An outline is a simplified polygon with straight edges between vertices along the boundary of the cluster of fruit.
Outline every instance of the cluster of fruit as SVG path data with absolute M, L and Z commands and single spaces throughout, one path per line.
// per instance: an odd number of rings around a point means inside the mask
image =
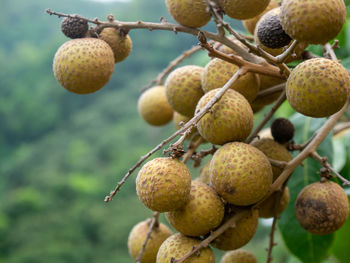
M 156 225 L 147 244 L 143 247 L 150 225 L 150 221 L 144 221 L 135 226 L 130 233 L 128 245 L 132 258 L 137 259 L 143 249 L 142 263 L 168 263 L 183 256 L 213 231 L 223 225 L 230 218 L 245 208 L 255 206 L 248 215 L 238 220 L 234 228 L 229 228 L 209 244 L 223 250 L 234 250 L 223 256 L 222 263 L 237 262 L 257 262 L 250 253 L 237 249 L 248 243 L 255 234 L 259 217 L 268 218 L 280 215 L 289 203 L 289 188 L 283 186 L 283 192 L 275 192 L 266 199 L 272 184 L 284 169 L 270 165 L 271 160 L 288 163 L 292 158 L 286 147 L 293 137 L 294 126 L 287 119 L 277 119 L 272 126 L 273 138 L 258 139 L 249 144 L 245 143 L 253 128 L 254 113 L 276 100 L 281 94 L 281 90 L 265 96 L 258 96 L 259 92 L 284 83 L 288 102 L 299 113 L 316 118 L 327 117 L 339 111 L 344 105 L 349 95 L 350 79 L 348 72 L 340 63 L 326 58 L 314 58 L 301 62 L 286 79 L 248 72 L 236 80 L 217 103 L 200 119 L 188 137 L 221 146 L 206 165 L 202 168 L 200 178 L 191 181 L 190 172 L 184 163 L 173 157 L 156 158 L 146 163 L 141 169 L 136 180 L 137 194 L 146 207 L 157 212 L 166 212 L 167 221 L 180 233 L 174 234 L 163 224 Z M 324 44 L 333 39 L 340 31 L 345 21 L 346 11 L 343 0 L 284 0 L 281 4 L 274 0 L 217 0 L 219 12 L 233 18 L 241 20 L 248 31 L 254 35 L 255 41 L 261 49 L 274 56 L 280 55 L 292 45 L 292 40 L 298 42 L 284 62 L 288 63 L 299 58 L 308 44 Z M 55 76 L 62 86 L 73 92 L 81 94 L 94 92 L 107 83 L 112 74 L 114 64 L 126 58 L 131 50 L 132 43 L 127 33 L 121 29 L 105 28 L 99 32 L 88 30 L 88 23 L 78 17 L 67 17 L 62 24 L 62 30 L 69 38 L 77 38 L 64 43 L 56 53 L 53 66 Z M 177 130 L 206 106 L 239 69 L 236 65 L 214 58 L 204 68 L 194 65 L 183 66 L 170 73 L 163 86 L 155 86 L 143 92 L 138 101 L 138 112 L 146 122 L 156 126 L 165 125 L 173 119 Z M 300 193 L 295 204 L 295 212 L 300 225 L 311 233 L 320 235 L 332 233 L 343 225 L 349 215 L 349 201 L 344 191 L 337 183 L 327 180 L 304 187 Z M 206 0 L 166 0 L 169 12 L 180 25 L 193 28 L 202 27 L 210 21 L 212 16 Z M 191 256 L 186 262 L 215 262 L 211 247 L 205 247 L 199 254 Z M 234 56 L 241 55 L 221 43 L 215 43 L 214 47 L 219 51 Z M 236 39 L 231 40 L 248 52 L 248 48 Z

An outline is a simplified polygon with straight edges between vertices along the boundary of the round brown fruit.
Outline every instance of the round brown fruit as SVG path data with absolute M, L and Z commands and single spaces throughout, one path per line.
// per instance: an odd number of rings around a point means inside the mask
M 295 207 L 295 211 L 297 219 L 301 226 L 310 233 L 318 235 L 323 235 L 332 233 L 340 228 L 344 224 L 348 217 L 349 213 L 349 203 L 347 195 L 339 185 L 331 181 L 327 181 L 322 183 L 317 182 L 306 186 L 299 194 L 296 200 Z
M 224 214 L 224 205 L 220 198 L 212 188 L 205 184 L 198 181 L 192 181 L 190 196 L 190 201 L 183 207 L 177 210 L 168 212 L 166 213 L 166 217 L 169 223 L 178 231 L 184 235 L 189 236 L 199 236 L 207 234 L 211 230 L 217 227 L 222 221 Z
M 102 88 L 109 80 L 114 70 L 114 57 L 113 52 L 109 45 L 103 40 L 92 38 L 80 38 L 76 39 L 73 39 L 64 43 L 56 52 L 53 63 L 53 71 L 57 80 L 63 87 L 72 92 L 79 94 L 85 94 L 92 93 Z
M 216 151 L 210 163 L 210 167 L 209 171 L 211 175 L 211 183 L 213 187 L 223 199 L 231 204 L 242 206 L 252 205 L 262 199 L 268 192 L 272 182 L 272 169 L 269 161 L 263 152 L 252 146 L 244 143 L 236 142 L 232 142 L 224 145 Z
M 237 249 L 239 250 L 230 251 L 226 253 L 225 253 L 220 262 L 221 263 L 257 263 L 257 261 L 254 255 L 250 252 L 242 249 Z
M 197 128 L 200 134 L 204 139 L 213 144 L 224 144 L 231 141 L 242 141 L 246 139 L 250 133 L 253 127 L 253 113 L 249 102 L 239 93 L 233 90 L 229 89 L 217 103 L 213 106 L 209 112 L 205 114 L 197 124 Z M 196 111 L 200 111 L 215 95 L 220 89 L 216 89 L 210 91 L 203 96 L 198 103 Z
M 172 235 L 172 231 L 164 224 L 160 223 L 159 225 L 154 227 L 146 246 L 141 259 L 140 263 L 154 263 L 156 260 L 157 253 L 161 245 L 168 237 Z M 143 246 L 144 242 L 146 239 L 149 229 L 151 220 L 150 219 L 141 222 L 134 226 L 129 234 L 128 241 L 128 245 L 129 253 L 134 260 L 137 260 L 139 256 Z
M 315 58 L 303 62 L 294 69 L 287 80 L 286 89 L 286 93 L 288 101 L 293 108 L 298 112 L 304 115 L 318 118 L 327 117 L 335 113 L 341 109 L 345 103 L 350 90 L 350 78 L 348 72 L 340 63 L 324 58 Z
M 289 203 L 290 199 L 290 194 L 289 189 L 290 188 L 286 187 L 281 197 L 279 192 L 274 193 L 268 198 L 264 201 L 261 204 L 259 208 L 259 217 L 264 218 L 270 218 L 275 216 L 275 211 L 277 216 L 279 216 L 287 207 Z M 275 199 L 279 198 L 279 202 Z M 277 204 L 275 203 L 278 202 Z
M 221 7 L 222 7 L 224 11 L 229 17 L 241 20 L 249 19 L 254 17 L 258 15 L 263 12 L 268 5 L 270 1 L 271 0 L 219 0 L 219 3 Z
M 184 206 L 190 199 L 191 180 L 190 173 L 186 166 L 176 159 L 169 158 L 163 157 L 165 158 L 156 158 L 146 163 L 139 172 L 136 181 L 136 188 L 138 197 L 146 206 L 152 210 L 160 212 L 166 212 L 178 209 Z
M 115 63 L 117 63 L 122 61 L 126 59 L 129 55 L 132 49 L 132 41 L 129 35 L 124 33 L 121 31 L 114 28 L 104 28 L 100 34 L 100 39 L 101 39 L 108 43 L 112 49 L 114 54 Z
M 163 242 L 158 252 L 157 257 L 156 263 L 168 263 L 172 261 L 172 258 L 179 259 L 193 249 L 193 247 L 198 246 L 201 242 L 199 239 L 191 238 L 182 235 L 182 234 L 178 233 L 171 236 Z M 200 249 L 200 253 L 196 253 L 187 259 L 185 263 L 215 263 L 215 259 L 214 254 L 210 247 Z

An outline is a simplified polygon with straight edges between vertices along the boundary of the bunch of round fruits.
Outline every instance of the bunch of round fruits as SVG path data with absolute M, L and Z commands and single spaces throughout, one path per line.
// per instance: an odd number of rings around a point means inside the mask
M 288 163 L 293 159 L 287 148 L 293 139 L 294 125 L 286 119 L 276 119 L 271 126 L 272 138 L 259 138 L 252 141 L 248 139 L 252 132 L 254 124 L 254 114 L 284 95 L 293 109 L 303 115 L 318 118 L 331 116 L 343 108 L 349 98 L 350 82 L 349 73 L 339 62 L 328 58 L 316 57 L 302 62 L 289 73 L 281 73 L 280 77 L 251 72 L 247 72 L 236 80 L 223 95 L 200 119 L 195 120 L 199 113 L 214 100 L 221 89 L 239 70 L 239 66 L 214 57 L 205 67 L 190 65 L 178 67 L 169 74 L 164 84 L 152 87 L 143 92 L 138 101 L 138 110 L 142 118 L 151 125 L 162 126 L 173 120 L 176 128 L 180 129 L 186 122 L 197 120 L 191 132 L 186 134 L 188 140 L 219 145 L 209 162 L 202 167 L 200 178 L 193 180 L 185 163 L 180 161 L 177 155 L 153 159 L 142 166 L 136 180 L 137 195 L 144 205 L 155 212 L 166 213 L 166 219 L 178 233 L 174 234 L 167 226 L 148 220 L 139 223 L 131 230 L 128 243 L 130 254 L 136 260 L 142 253 L 141 263 L 163 263 L 176 262 L 232 218 L 244 211 L 249 211 L 236 221 L 234 227 L 229 227 L 212 239 L 209 245 L 228 252 L 222 259 L 221 263 L 244 262 L 257 262 L 252 254 L 243 250 L 237 250 L 249 242 L 256 232 L 259 217 L 263 218 L 278 217 L 288 205 L 291 191 L 284 183 L 277 192 L 271 192 L 271 187 L 285 170 L 279 166 L 270 164 L 274 161 Z M 280 3 L 274 0 L 217 0 L 216 4 L 217 12 L 242 21 L 248 32 L 253 34 L 257 47 L 273 56 L 286 55 L 283 61 L 264 61 L 273 65 L 291 62 L 302 58 L 302 53 L 309 44 L 324 44 L 334 39 L 343 27 L 347 15 L 343 0 L 284 0 Z M 53 66 L 56 78 L 66 89 L 78 93 L 89 93 L 97 90 L 107 83 L 113 71 L 113 65 L 128 56 L 132 46 L 130 38 L 122 29 L 106 28 L 95 35 L 88 30 L 87 22 L 71 16 L 62 22 L 62 30 L 68 37 L 75 38 L 62 45 L 56 53 Z M 301 226 L 312 234 L 325 235 L 338 230 L 348 218 L 349 206 L 347 195 L 339 185 L 330 180 L 324 178 L 318 182 L 308 185 L 300 192 L 295 204 L 296 217 Z M 206 0 L 165 0 L 169 12 L 180 25 L 191 28 L 202 27 L 210 21 L 213 15 Z M 201 251 L 190 256 L 185 262 L 216 262 L 211 248 L 207 244 Z M 236 51 L 218 42 L 214 46 L 218 53 L 230 56 L 241 56 Z M 248 53 L 249 46 L 236 39 L 230 41 Z M 285 86 L 264 96 L 259 95 L 281 84 Z M 151 221 L 154 228 L 150 231 Z

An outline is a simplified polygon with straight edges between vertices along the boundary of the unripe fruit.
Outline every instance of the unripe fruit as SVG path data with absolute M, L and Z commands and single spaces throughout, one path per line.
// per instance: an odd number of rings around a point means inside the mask
M 257 45 L 262 49 L 270 54 L 274 56 L 277 56 L 281 54 L 287 49 L 289 45 L 284 46 L 286 47 L 278 48 L 270 48 L 262 44 L 259 39 L 257 34 L 258 32 L 259 24 L 263 21 L 273 16 L 280 15 L 281 13 L 281 8 L 279 7 L 274 9 L 273 9 L 263 15 L 257 23 L 254 34 L 254 39 Z M 305 42 L 301 42 L 296 45 L 296 46 L 292 54 L 291 54 L 286 58 L 284 62 L 287 63 L 291 62 L 300 58 L 307 45 Z
M 198 239 L 186 237 L 179 233 L 171 236 L 163 242 L 158 252 L 157 257 L 156 263 L 167 263 L 171 262 L 172 258 L 176 259 L 178 260 L 190 251 L 195 247 L 199 245 L 201 241 Z M 200 253 L 196 253 L 184 261 L 187 263 L 215 263 L 215 259 L 214 254 L 210 247 L 200 249 Z
M 221 197 L 231 204 L 242 206 L 252 205 L 262 199 L 267 193 L 272 182 L 272 169 L 269 161 L 263 152 L 252 146 L 244 143 L 236 142 L 231 143 L 227 143 L 217 150 L 212 158 L 210 165 L 211 183 L 213 187 Z
M 290 200 L 290 195 L 289 188 L 285 186 L 285 190 L 284 190 L 282 195 L 278 192 L 274 193 L 264 201 L 261 204 L 259 208 L 259 217 L 264 218 L 270 218 L 275 216 L 275 210 L 278 217 L 287 207 Z M 278 197 L 279 201 L 276 200 Z
M 203 69 L 202 67 L 190 65 L 191 66 L 185 66 L 178 68 L 168 75 L 165 83 L 166 91 L 166 96 L 169 103 L 173 109 L 183 115 L 189 117 L 193 117 L 196 106 L 199 100 L 203 95 L 203 91 L 201 87 L 201 76 Z
M 191 179 L 189 171 L 185 165 L 176 159 L 168 158 L 155 158 L 144 165 L 139 172 L 136 181 L 136 188 L 138 197 L 146 206 L 152 210 L 160 212 L 166 212 L 178 209 L 184 206 L 190 200 Z
M 290 43 L 292 39 L 291 39 L 289 35 L 286 34 L 282 27 L 280 17 L 279 15 L 273 15 L 267 17 L 261 21 L 259 21 L 259 26 L 257 29 L 257 36 L 262 44 L 269 48 L 275 49 L 278 48 L 282 48 Z
M 294 126 L 288 119 L 282 118 L 276 118 L 271 125 L 271 133 L 275 141 L 277 141 L 279 143 L 285 143 L 293 139 L 295 130 Z
M 220 262 L 221 263 L 257 263 L 257 261 L 254 255 L 250 252 L 242 249 L 237 249 L 239 250 L 230 251 L 226 253 L 225 253 Z
M 164 224 L 160 223 L 159 225 L 154 227 L 151 233 L 150 238 L 148 241 L 141 259 L 140 263 L 154 263 L 156 260 L 157 253 L 161 245 L 168 237 L 172 235 L 172 231 Z M 133 227 L 129 235 L 128 240 L 128 245 L 129 253 L 134 260 L 137 260 L 139 256 L 142 249 L 143 244 L 146 239 L 149 229 L 151 220 L 146 220 L 139 223 Z
M 343 0 L 297 0 L 284 0 L 281 7 L 282 11 L 281 15 L 282 25 L 287 34 L 293 38 L 301 42 L 305 42 L 311 44 L 324 44 L 336 37 L 344 25 L 346 17 L 346 8 Z
M 229 17 L 241 20 L 252 18 L 258 15 L 263 12 L 268 5 L 270 1 L 271 0 L 219 0 L 220 5 L 223 9 L 224 11 Z
M 265 154 L 268 158 L 279 161 L 289 162 L 292 158 L 291 154 L 288 151 L 284 146 L 278 143 L 271 139 L 267 138 L 265 138 L 258 140 L 254 141 L 251 145 L 255 147 Z M 273 181 L 275 181 L 279 176 L 282 173 L 283 169 L 278 167 L 272 166 L 273 176 Z
M 80 38 L 78 39 L 70 40 L 62 45 L 56 52 L 53 63 L 53 68 L 54 74 L 57 80 L 63 87 L 72 92 L 80 94 L 86 94 L 94 92 L 103 87 L 109 80 L 114 70 L 114 57 L 113 52 L 108 44 L 103 40 L 92 38 Z
M 217 58 L 210 61 L 205 67 L 201 78 L 203 91 L 207 92 L 214 89 L 221 88 L 227 83 L 234 74 L 238 71 L 239 67 L 233 64 Z M 230 86 L 230 88 L 237 91 L 243 95 L 249 102 L 253 101 L 256 97 L 259 91 L 259 87 L 257 75 L 253 73 L 247 73 L 241 77 Z
M 223 144 L 232 141 L 242 141 L 246 139 L 250 133 L 253 127 L 253 112 L 247 100 L 239 93 L 233 90 L 229 89 L 217 103 L 213 106 L 209 112 L 205 114 L 197 124 L 197 128 L 202 137 L 213 144 Z M 200 111 L 215 95 L 220 89 L 216 89 L 210 91 L 204 95 L 198 103 L 196 111 Z
M 122 61 L 126 59 L 129 55 L 132 49 L 132 41 L 129 35 L 117 30 L 114 28 L 104 28 L 100 34 L 100 38 L 108 43 L 112 49 L 114 54 L 115 63 L 121 62 Z
M 221 250 L 232 250 L 237 249 L 243 246 L 249 242 L 253 237 L 256 231 L 258 224 L 259 215 L 258 210 L 254 210 L 247 216 L 242 218 L 238 221 L 234 227 L 229 228 L 223 233 L 214 240 L 211 244 L 212 246 Z M 231 218 L 236 213 L 236 209 L 233 207 L 229 207 L 226 212 L 224 219 L 222 223 L 223 224 Z
M 177 210 L 166 213 L 166 217 L 169 223 L 178 231 L 184 235 L 189 236 L 199 236 L 207 234 L 211 230 L 220 225 L 224 215 L 224 205 L 220 198 L 212 188 L 205 184 L 198 181 L 192 181 L 190 196 L 190 201 L 183 207 Z
M 67 17 L 62 20 L 61 26 L 61 30 L 64 34 L 66 36 L 73 39 L 78 38 L 83 38 L 86 34 L 88 31 L 88 22 L 77 17 Z
M 209 22 L 211 18 L 210 13 L 207 8 L 207 4 L 206 4 L 205 0 L 166 0 L 166 4 L 169 12 L 176 21 L 180 24 L 184 26 L 193 27 L 201 27 L 205 25 Z
M 337 230 L 344 224 L 348 217 L 349 211 L 349 202 L 346 194 L 342 188 L 337 184 L 330 181 L 320 183 L 314 183 L 307 186 L 300 192 L 296 200 L 295 207 L 295 211 L 297 219 L 301 226 L 310 233 L 320 235 L 330 234 Z
M 244 20 L 243 23 L 244 26 L 247 30 L 249 32 L 253 35 L 254 35 L 255 27 L 260 18 L 266 13 L 271 10 L 275 8 L 279 7 L 279 5 L 277 1 L 275 0 L 271 0 L 265 10 L 257 16 L 254 17 L 250 19 Z
M 303 62 L 296 67 L 289 76 L 286 86 L 286 92 L 287 98 L 292 107 L 298 112 L 311 117 L 327 117 L 335 113 L 341 109 L 346 102 L 350 87 L 350 78 L 346 69 L 340 64 L 331 60 L 323 58 L 315 58 Z
M 143 92 L 138 101 L 138 109 L 139 113 L 144 120 L 148 123 L 152 125 L 159 126 L 164 125 L 171 121 L 173 117 L 173 111 L 166 99 L 164 86 L 155 86 Z

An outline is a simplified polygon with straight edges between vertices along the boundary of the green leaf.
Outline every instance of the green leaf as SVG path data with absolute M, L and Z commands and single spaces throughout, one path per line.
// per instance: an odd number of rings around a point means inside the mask
M 313 235 L 309 233 L 300 226 L 296 218 L 294 210 L 294 203 L 300 191 L 307 185 L 320 180 L 319 174 L 317 174 L 321 167 L 317 162 L 309 158 L 303 162 L 303 167 L 299 166 L 293 173 L 289 181 L 288 185 L 291 195 L 291 199 L 289 205 L 279 221 L 279 226 L 285 243 L 289 250 L 303 262 L 312 263 L 320 262 L 328 256 L 333 239 L 333 234 L 322 236 Z M 295 114 L 290 119 L 293 123 L 295 127 L 295 141 L 298 143 L 305 143 L 312 135 L 316 131 L 324 124 L 325 119 L 314 119 L 297 114 Z M 328 156 L 330 163 L 332 160 L 333 152 L 331 136 L 328 136 L 318 148 L 318 153 L 322 156 Z

